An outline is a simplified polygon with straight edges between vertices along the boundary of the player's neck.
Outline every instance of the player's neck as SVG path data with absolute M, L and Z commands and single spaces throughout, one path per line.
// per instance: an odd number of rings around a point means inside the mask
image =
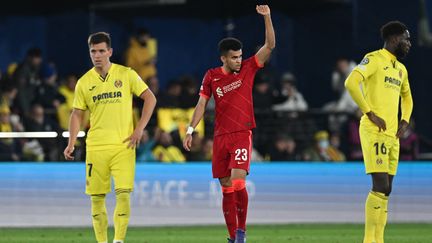
M 227 75 L 230 74 L 234 73 L 232 70 L 225 66 L 222 66 L 221 69 L 223 73 Z
M 107 74 L 112 64 L 111 62 L 107 62 L 107 64 L 102 67 L 95 67 L 96 72 L 103 77 L 105 77 Z
M 385 42 L 383 49 L 385 49 L 389 52 L 395 56 L 396 56 L 395 53 L 395 48 L 394 48 L 386 43 Z

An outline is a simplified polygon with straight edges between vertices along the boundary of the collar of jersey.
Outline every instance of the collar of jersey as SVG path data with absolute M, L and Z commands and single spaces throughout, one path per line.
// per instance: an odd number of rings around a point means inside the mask
M 393 60 L 397 60 L 395 55 L 394 55 L 386 49 L 384 48 L 381 49 L 385 56 L 386 55 L 389 59 Z
M 106 77 L 105 78 L 105 79 L 102 78 L 100 74 L 96 71 L 95 67 L 93 67 L 93 71 L 102 82 L 103 82 L 107 81 L 107 77 L 108 78 L 110 74 L 112 69 L 113 69 L 114 63 L 111 63 L 110 69 L 109 67 Z

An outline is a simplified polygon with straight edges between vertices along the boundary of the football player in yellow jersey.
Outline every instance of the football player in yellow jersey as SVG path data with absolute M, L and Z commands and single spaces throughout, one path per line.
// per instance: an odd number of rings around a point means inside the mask
M 84 110 L 90 110 L 90 129 L 87 136 L 86 143 L 86 194 L 91 195 L 91 206 L 93 225 L 97 241 L 101 243 L 108 243 L 107 232 L 108 221 L 105 203 L 105 196 L 111 189 L 111 175 L 114 181 L 116 196 L 116 205 L 114 213 L 114 226 L 115 230 L 114 243 L 123 243 L 125 238 L 130 215 L 130 193 L 133 189 L 135 169 L 135 148 L 139 143 L 143 132 L 153 112 L 156 102 L 156 98 L 138 74 L 130 68 L 109 62 L 112 55 L 111 40 L 109 34 L 104 32 L 91 34 L 88 40 L 90 55 L 94 67 L 81 77 L 78 81 L 76 88 L 72 112 L 70 116 L 69 130 L 70 134 L 68 145 L 64 151 L 65 158 L 69 160 L 75 159 L 72 155 Z M 133 127 L 132 101 L 133 95 L 139 96 L 144 102 L 141 118 L 134 129 Z
M 411 46 L 409 32 L 406 26 L 398 21 L 391 21 L 381 27 L 381 35 L 384 41 L 384 48 L 367 54 L 362 61 L 351 73 L 345 82 L 345 86 L 364 114 L 361 120 L 359 130 L 365 166 L 366 173 L 371 175 L 373 184 L 365 204 L 365 228 L 364 243 L 384 243 L 384 230 L 387 219 L 387 212 L 388 198 L 391 192 L 393 179 L 397 171 L 399 155 L 399 138 L 407 129 L 413 107 L 413 103 L 406 68 L 399 60 L 403 59 L 408 53 Z M 399 98 L 401 101 L 401 120 L 398 121 Z

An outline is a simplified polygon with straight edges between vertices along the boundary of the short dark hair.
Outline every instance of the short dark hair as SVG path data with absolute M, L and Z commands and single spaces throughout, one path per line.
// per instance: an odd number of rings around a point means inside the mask
M 221 56 L 223 56 L 227 54 L 230 50 L 237 51 L 241 49 L 242 49 L 242 43 L 238 39 L 230 37 L 229 37 L 221 40 L 218 44 L 219 51 Z
M 396 35 L 400 35 L 406 32 L 408 29 L 406 25 L 399 21 L 390 21 L 381 27 L 381 36 L 384 41 L 387 41 L 389 37 Z
M 26 56 L 32 58 L 36 57 L 40 57 L 42 56 L 42 52 L 40 48 L 34 47 L 32 48 L 31 48 L 27 51 L 26 55 L 28 55 Z
M 88 44 L 89 46 L 93 44 L 97 44 L 105 42 L 106 43 L 108 48 L 111 48 L 111 39 L 109 33 L 105 32 L 98 32 L 90 35 L 88 39 Z

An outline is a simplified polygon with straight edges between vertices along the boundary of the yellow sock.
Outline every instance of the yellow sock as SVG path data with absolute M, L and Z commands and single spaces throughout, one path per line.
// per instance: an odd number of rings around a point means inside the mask
M 107 242 L 107 231 L 108 223 L 107 212 L 105 204 L 105 196 L 106 195 L 103 194 L 99 195 L 91 195 L 91 206 L 92 218 L 93 226 L 96 238 L 98 242 Z
M 371 191 L 368 195 L 365 205 L 365 226 L 364 243 L 376 243 L 375 234 L 379 217 L 381 213 L 382 206 L 385 195 L 382 193 Z
M 114 226 L 115 232 L 114 241 L 123 241 L 125 238 L 129 221 L 130 215 L 130 190 L 118 189 L 116 191 L 116 205 L 114 213 Z
M 379 216 L 375 232 L 375 237 L 376 243 L 384 243 L 384 231 L 387 221 L 387 214 L 388 202 L 388 198 L 389 197 L 385 196 L 385 199 L 382 200 L 382 205 L 381 212 Z

